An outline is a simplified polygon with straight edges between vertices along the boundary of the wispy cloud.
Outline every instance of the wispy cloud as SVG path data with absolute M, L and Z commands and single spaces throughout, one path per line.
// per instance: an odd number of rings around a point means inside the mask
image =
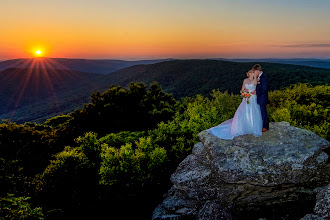
M 299 48 L 309 48 L 313 47 L 324 48 L 330 47 L 330 43 L 317 44 L 313 43 L 308 43 L 310 44 L 294 44 L 278 45 L 272 45 L 270 46 L 280 47 L 284 47 Z

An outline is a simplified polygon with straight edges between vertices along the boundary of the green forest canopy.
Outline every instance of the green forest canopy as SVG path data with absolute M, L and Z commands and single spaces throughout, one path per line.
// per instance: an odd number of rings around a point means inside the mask
M 149 218 L 155 206 L 162 200 L 162 196 L 170 186 L 169 178 L 177 166 L 191 151 L 194 144 L 199 141 L 197 135 L 201 131 L 214 126 L 232 117 L 241 101 L 240 96 L 214 90 L 208 97 L 201 95 L 183 98 L 179 101 L 175 100 L 171 94 L 165 93 L 157 83 L 153 83 L 148 86 L 143 83 L 131 83 L 128 88 L 112 86 L 102 94 L 98 92 L 92 94 L 90 103 L 79 109 L 66 115 L 60 115 L 49 119 L 43 124 L 30 123 L 18 124 L 5 121 L 0 124 L 0 170 L 1 204 L 0 215 L 18 219 L 24 214 L 27 218 L 35 219 L 69 218 L 73 216 L 88 216 L 95 217 L 109 211 L 123 215 L 131 215 Z M 330 141 L 330 125 L 329 114 L 330 86 L 326 85 L 313 86 L 305 84 L 299 84 L 270 92 L 269 97 L 268 113 L 272 122 L 287 121 L 292 125 L 310 130 Z M 28 207 L 24 213 L 18 212 L 19 204 Z M 139 212 L 124 212 L 128 207 Z

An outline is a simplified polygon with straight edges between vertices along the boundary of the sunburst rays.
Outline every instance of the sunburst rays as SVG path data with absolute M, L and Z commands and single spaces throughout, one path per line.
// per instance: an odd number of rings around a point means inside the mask
M 59 109 L 57 94 L 56 90 L 54 87 L 53 80 L 57 82 L 61 82 L 65 83 L 66 79 L 77 80 L 81 80 L 81 75 L 75 71 L 71 70 L 54 59 L 50 58 L 42 57 L 43 58 L 20 59 L 15 62 L 6 68 L 15 68 L 13 72 L 3 77 L 3 80 L 8 81 L 12 80 L 11 76 L 18 79 L 16 83 L 18 89 L 17 89 L 11 93 L 9 101 L 5 105 L 3 112 L 11 112 L 9 121 L 12 121 L 12 119 L 16 114 L 21 105 L 27 104 L 22 102 L 22 97 L 27 96 L 28 88 L 33 90 L 32 95 L 40 97 L 30 97 L 31 100 L 37 100 L 41 97 L 46 98 L 51 100 L 49 104 L 54 106 L 54 111 L 59 113 L 62 109 Z M 49 88 L 45 90 L 40 90 L 41 83 L 44 83 L 43 87 Z M 50 94 L 40 94 L 45 92 Z

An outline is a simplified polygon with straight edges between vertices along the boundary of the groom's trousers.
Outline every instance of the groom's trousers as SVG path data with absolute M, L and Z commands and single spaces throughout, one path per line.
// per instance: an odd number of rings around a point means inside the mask
M 269 129 L 269 120 L 267 114 L 266 105 L 260 105 L 260 107 L 263 123 L 263 128 Z

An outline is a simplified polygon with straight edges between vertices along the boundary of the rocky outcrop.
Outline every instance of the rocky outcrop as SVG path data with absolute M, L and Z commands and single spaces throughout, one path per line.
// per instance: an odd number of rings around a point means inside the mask
M 315 213 L 306 215 L 301 219 L 299 220 L 326 220 L 330 219 L 330 184 L 328 185 L 323 187 L 319 187 L 314 190 L 316 192 L 317 192 L 315 205 L 314 210 Z
M 325 219 L 330 219 L 330 183 L 329 185 L 325 187 L 317 194 L 316 199 L 316 204 L 314 208 L 315 213 L 316 213 L 320 216 Z
M 315 206 L 313 210 L 316 213 L 312 214 L 308 214 L 301 219 L 302 220 L 307 220 L 312 219 L 321 220 L 326 219 L 326 220 L 330 219 L 330 183 L 328 186 L 316 188 L 314 191 L 317 192 L 316 198 L 316 202 Z
M 324 220 L 324 219 L 317 215 L 312 214 L 308 214 L 306 215 L 302 218 L 299 220 Z
M 312 212 L 315 204 L 316 189 L 327 185 L 330 181 L 330 166 L 327 153 L 324 152 L 329 146 L 329 142 L 310 131 L 293 127 L 288 123 L 282 122 L 280 123 L 271 123 L 269 131 L 257 138 L 251 135 L 247 135 L 236 137 L 232 140 L 223 140 L 216 137 L 206 131 L 202 131 L 199 136 L 201 142 L 195 144 L 191 155 L 187 156 L 179 165 L 171 177 L 173 185 L 166 195 L 163 203 L 158 206 L 153 214 L 153 219 L 223 219 L 272 218 L 279 215 L 284 219 L 302 218 L 306 214 Z

